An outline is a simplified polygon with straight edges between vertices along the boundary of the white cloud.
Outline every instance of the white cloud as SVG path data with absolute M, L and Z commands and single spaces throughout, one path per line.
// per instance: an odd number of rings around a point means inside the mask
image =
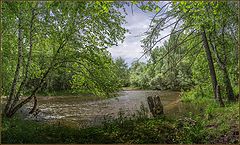
M 152 16 L 153 18 L 154 13 L 148 12 L 144 12 L 135 7 L 134 6 L 133 12 L 134 10 L 133 15 L 130 8 L 127 8 L 128 15 L 126 17 L 127 24 L 124 25 L 125 28 L 129 30 L 130 33 L 125 34 L 126 37 L 123 43 L 118 45 L 119 46 L 115 46 L 108 49 L 112 55 L 113 58 L 121 57 L 125 59 L 129 66 L 134 60 L 135 60 L 141 57 L 143 53 L 143 49 L 141 48 L 141 44 L 140 40 L 144 38 L 143 36 L 139 36 L 141 35 L 145 32 L 146 32 L 150 23 Z M 168 34 L 166 31 L 163 31 L 161 35 L 164 36 Z M 140 60 L 146 62 L 147 58 L 145 57 L 144 57 Z

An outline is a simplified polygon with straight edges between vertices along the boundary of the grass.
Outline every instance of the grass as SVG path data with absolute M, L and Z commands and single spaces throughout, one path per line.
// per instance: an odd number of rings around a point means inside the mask
M 228 143 L 239 143 L 239 141 L 229 135 L 234 127 L 238 126 L 238 120 L 239 116 L 238 111 L 238 104 L 229 104 L 224 108 L 218 108 L 220 107 L 206 109 L 203 114 L 197 115 L 189 114 L 178 118 L 178 119 L 169 117 L 151 118 L 152 119 L 141 117 L 131 118 L 127 118 L 121 115 L 118 119 L 110 122 L 106 122 L 101 126 L 91 127 L 83 129 L 73 128 L 55 124 L 50 124 L 38 122 L 23 120 L 18 117 L 11 119 L 3 118 L 2 137 L 3 143 L 135 143 L 139 144 L 144 143 L 185 143 L 183 144 L 192 143 L 221 143 L 221 138 L 225 136 L 227 139 Z
M 187 142 L 191 142 L 196 139 L 194 135 L 190 133 L 186 133 L 186 128 L 192 126 L 189 124 L 187 124 L 182 121 L 177 122 L 172 119 L 168 118 L 149 119 L 131 120 L 116 120 L 110 123 L 106 123 L 102 126 L 98 127 L 92 127 L 84 129 L 77 129 L 61 126 L 38 123 L 31 121 L 26 121 L 16 118 L 10 120 L 5 118 L 3 121 L 2 139 L 3 143 L 160 143 L 187 143 L 184 141 L 187 135 L 192 138 Z M 198 132 L 193 132 L 194 134 L 198 134 Z M 184 140 L 180 140 L 183 138 L 184 136 Z M 180 124 L 183 123 L 184 125 Z
M 60 125 L 56 123 L 52 124 L 24 120 L 16 116 L 13 119 L 3 118 L 2 129 L 2 143 L 78 143 L 100 143 L 104 144 L 111 143 L 133 143 L 137 144 L 148 143 L 162 143 L 164 144 L 169 143 L 173 144 L 178 143 L 184 144 L 203 143 L 232 143 L 236 144 L 239 143 L 239 133 L 238 129 L 239 125 L 239 103 L 225 103 L 225 107 L 219 107 L 218 103 L 209 97 L 209 93 L 204 96 L 198 96 L 202 93 L 191 91 L 190 92 L 183 94 L 181 100 L 185 104 L 186 108 L 185 112 L 176 117 L 164 116 L 157 118 L 147 118 L 144 114 L 144 108 L 138 112 L 138 114 L 133 117 L 128 118 L 124 116 L 124 112 L 120 112 L 118 118 L 114 120 L 104 122 L 103 125 L 99 126 L 84 128 L 79 128 L 68 126 Z
M 189 91 L 189 92 L 182 94 L 181 100 L 186 103 L 195 106 L 194 113 L 195 111 L 195 116 L 199 115 L 199 117 L 202 121 L 203 122 L 205 127 L 204 129 L 205 131 L 208 135 L 206 139 L 206 140 L 210 141 L 206 143 L 215 143 L 213 142 L 222 143 L 239 143 L 239 102 L 234 103 L 230 103 L 225 100 L 224 99 L 225 105 L 225 107 L 220 107 L 219 102 L 214 100 L 213 97 L 210 92 L 205 91 L 204 93 L 194 90 Z

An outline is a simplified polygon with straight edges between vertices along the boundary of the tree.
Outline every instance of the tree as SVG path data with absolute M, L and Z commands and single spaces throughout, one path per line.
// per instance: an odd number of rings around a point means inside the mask
M 3 2 L 3 27 L 8 28 L 3 30 L 3 47 L 4 51 L 3 62 L 7 65 L 2 69 L 6 70 L 15 68 L 15 74 L 6 76 L 11 85 L 4 86 L 5 90 L 9 88 L 7 102 L 4 113 L 7 117 L 11 117 L 15 114 L 17 110 L 34 98 L 34 106 L 31 112 L 35 111 L 37 101 L 36 94 L 44 85 L 47 77 L 55 70 L 67 64 L 73 67 L 76 72 L 73 76 L 73 80 L 76 75 L 80 75 L 86 77 L 88 83 L 87 87 L 93 87 L 96 92 L 107 94 L 117 89 L 108 85 L 114 81 L 108 81 L 107 75 L 111 74 L 111 63 L 109 55 L 104 52 L 104 48 L 115 45 L 124 39 L 124 34 L 126 30 L 120 26 L 125 22 L 124 17 L 117 9 L 123 7 L 121 3 L 109 2 L 69 2 Z M 8 67 L 7 58 L 11 52 L 15 56 Z M 34 79 L 37 85 L 31 88 L 27 88 L 29 81 Z M 31 94 L 25 99 L 21 99 L 22 95 L 28 90 Z M 105 75 L 100 75 L 100 68 L 104 68 Z M 94 70 L 93 65 L 99 65 L 98 71 Z M 99 77 L 98 81 L 93 83 L 93 79 Z M 73 86 L 78 86 L 76 81 Z M 12 50 L 9 53 L 9 48 Z
M 233 91 L 232 86 L 230 80 L 231 80 L 226 66 L 227 62 L 227 58 L 230 54 L 229 50 L 227 54 L 226 44 L 229 44 L 234 35 L 235 32 L 229 30 L 234 30 L 236 27 L 237 18 L 233 15 L 237 12 L 230 8 L 237 6 L 232 2 L 174 2 L 165 4 L 162 8 L 153 18 L 151 22 L 149 30 L 146 33 L 147 37 L 143 39 L 143 47 L 145 50 L 145 54 L 152 51 L 153 48 L 163 40 L 172 35 L 176 35 L 175 46 L 166 53 L 166 55 L 170 55 L 170 53 L 174 51 L 176 52 L 180 45 L 181 46 L 187 44 L 190 42 L 195 42 L 196 46 L 202 42 L 203 42 L 209 66 L 209 70 L 211 75 L 212 81 L 213 91 L 216 100 L 218 95 L 217 86 L 219 86 L 217 79 L 221 79 L 217 75 L 214 64 L 215 59 L 220 68 L 224 78 L 224 84 L 229 101 L 234 101 Z M 168 29 L 166 28 L 171 28 L 171 33 L 165 36 L 159 37 L 162 30 Z M 184 34 L 189 36 L 184 40 L 179 42 L 179 38 Z M 224 37 L 226 34 L 230 36 L 227 42 Z M 220 51 L 224 52 L 222 56 L 224 60 L 220 57 Z M 223 50 L 217 51 L 216 46 L 218 46 Z M 215 47 L 211 42 L 214 37 Z M 215 58 L 211 57 L 214 53 Z M 228 31 L 226 31 L 226 27 L 228 27 Z M 225 8 L 223 10 L 219 8 Z M 218 22 L 221 25 L 217 25 Z M 189 50 L 194 51 L 195 49 Z
M 115 63 L 116 67 L 117 71 L 116 69 L 117 73 L 118 77 L 119 77 L 120 83 L 123 87 L 125 87 L 129 86 L 129 72 L 127 64 L 123 58 L 119 57 L 115 59 Z
M 149 86 L 148 81 L 149 83 L 149 77 L 147 73 L 147 65 L 145 63 L 137 61 L 133 61 L 130 68 L 130 81 L 131 85 L 136 86 L 134 87 L 139 87 L 145 89 L 143 88 L 148 88 Z

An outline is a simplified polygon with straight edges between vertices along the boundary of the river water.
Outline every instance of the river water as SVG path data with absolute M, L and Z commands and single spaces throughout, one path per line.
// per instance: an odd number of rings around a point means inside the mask
M 68 96 L 46 97 L 38 97 L 39 103 L 38 107 L 40 111 L 39 114 L 32 118 L 32 119 L 51 122 L 68 122 L 71 124 L 77 124 L 81 126 L 87 126 L 91 124 L 97 124 L 107 119 L 115 118 L 119 117 L 120 112 L 126 116 L 130 116 L 137 113 L 143 105 L 149 118 L 151 115 L 148 110 L 147 97 L 156 95 L 160 96 L 162 102 L 164 106 L 164 110 L 165 114 L 170 114 L 172 115 L 179 112 L 179 98 L 180 92 L 166 91 L 144 90 L 132 90 L 130 91 L 122 91 L 118 93 L 117 97 L 102 100 L 94 101 L 84 101 L 77 96 Z M 28 109 L 33 104 L 28 104 Z

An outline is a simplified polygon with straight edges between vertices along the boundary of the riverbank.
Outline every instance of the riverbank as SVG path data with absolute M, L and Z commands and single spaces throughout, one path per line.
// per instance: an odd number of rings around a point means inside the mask
M 63 122 L 67 124 L 74 124 L 75 126 L 79 126 L 84 127 L 91 126 L 102 123 L 106 117 L 107 118 L 110 119 L 118 117 L 119 112 L 123 112 L 129 116 L 133 115 L 138 113 L 141 108 L 145 108 L 146 112 L 149 116 L 152 114 L 148 111 L 147 96 L 153 96 L 157 95 L 161 97 L 161 100 L 164 106 L 166 106 L 165 113 L 170 115 L 179 110 L 177 107 L 173 108 L 167 106 L 172 104 L 178 100 L 179 100 L 179 92 L 166 91 L 146 90 L 138 90 L 136 91 L 120 91 L 116 97 L 108 98 L 102 98 L 99 100 L 91 100 L 87 98 L 92 96 L 83 96 L 78 95 L 74 96 L 37 96 L 38 100 L 38 105 L 39 113 L 35 116 L 28 116 L 27 118 L 32 120 L 52 122 Z M 32 103 L 28 103 L 22 110 L 24 116 L 27 116 L 29 111 L 32 107 Z
M 147 89 L 143 89 L 139 87 L 134 87 L 130 86 L 132 87 L 123 87 L 122 90 L 125 91 L 138 90 L 149 90 Z
M 3 118 L 2 137 L 2 142 L 5 143 L 186 143 L 232 143 L 236 144 L 239 143 L 239 133 L 238 129 L 239 123 L 239 103 L 228 104 L 223 108 L 218 107 L 214 104 L 213 107 L 208 106 L 215 103 L 206 99 L 207 104 L 202 108 L 197 108 L 194 113 L 189 112 L 176 117 L 167 116 L 158 118 L 147 118 L 143 116 L 137 116 L 130 118 L 126 118 L 122 115 L 113 121 L 107 122 L 100 126 L 90 127 L 83 129 L 76 128 L 56 123 L 52 124 L 23 120 L 19 118 L 9 119 Z M 196 107 L 199 105 L 193 104 Z

